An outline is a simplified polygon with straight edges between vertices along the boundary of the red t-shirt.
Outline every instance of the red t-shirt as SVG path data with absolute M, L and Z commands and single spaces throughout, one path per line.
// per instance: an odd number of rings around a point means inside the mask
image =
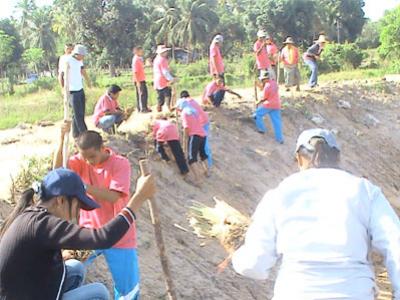
M 217 85 L 217 84 L 214 80 L 210 82 L 206 87 L 203 94 L 203 102 L 207 102 L 208 97 L 212 96 L 212 95 L 220 90 L 226 90 L 226 88 L 222 85 Z
M 143 58 L 136 55 L 133 57 L 132 64 L 132 72 L 135 73 L 137 82 L 141 82 L 146 80 L 145 75 L 144 67 Z
M 190 106 L 191 106 L 198 112 L 200 121 L 203 126 L 210 122 L 209 121 L 208 113 L 204 111 L 200 104 L 195 100 L 193 99 L 189 99 L 188 102 Z
M 203 125 L 201 124 L 200 117 L 197 115 L 193 114 L 189 114 L 185 112 L 184 108 L 181 114 L 183 128 L 188 129 L 189 133 L 189 136 L 192 136 L 197 135 L 203 137 L 207 136 L 206 135 L 204 128 L 203 130 Z
M 217 43 L 212 43 L 210 47 L 210 74 L 212 75 L 216 74 L 220 74 L 224 73 L 224 65 L 222 56 L 221 52 L 220 47 L 215 44 Z M 211 62 L 214 57 L 215 63 L 215 65 Z
M 159 90 L 163 89 L 168 86 L 168 81 L 166 77 L 165 76 L 165 72 L 169 72 L 169 70 L 168 59 L 159 55 L 158 54 L 154 60 L 153 65 L 154 86 L 155 89 Z
M 267 45 L 267 51 L 268 55 L 271 59 L 272 56 L 274 58 L 270 60 L 271 64 L 274 65 L 278 62 L 275 61 L 275 56 L 278 52 L 278 50 L 277 46 L 273 43 Z
M 113 113 L 117 112 L 117 108 L 119 108 L 119 104 L 118 101 L 113 99 L 112 99 L 107 93 L 102 96 L 101 96 L 96 105 L 95 108 L 93 116 L 94 123 L 96 127 L 99 122 L 100 118 L 104 116 L 106 112 L 110 112 Z
M 263 107 L 267 108 L 268 109 L 279 109 L 281 108 L 281 104 L 279 94 L 279 89 L 277 83 L 273 80 L 268 80 L 270 81 L 265 84 L 263 91 L 263 100 L 268 100 L 262 103 Z
M 102 207 L 91 211 L 80 210 L 80 225 L 84 227 L 93 228 L 100 228 L 115 217 L 128 203 L 130 192 L 130 185 L 131 169 L 129 161 L 125 158 L 116 154 L 110 149 L 106 149 L 110 154 L 109 158 L 101 164 L 93 166 L 86 162 L 84 158 L 79 154 L 72 156 L 69 160 L 68 167 L 80 176 L 84 183 L 97 187 L 119 192 L 122 194 L 121 198 L 115 203 L 108 202 L 95 199 Z M 112 247 L 115 248 L 136 248 L 137 244 L 136 237 L 136 229 L 134 223 L 121 240 Z
M 153 125 L 153 137 L 159 142 L 164 142 L 178 140 L 179 142 L 179 135 L 177 126 L 170 121 L 168 120 L 156 120 Z
M 271 63 L 268 56 L 267 48 L 264 46 L 262 46 L 262 50 L 261 50 L 258 55 L 257 52 L 260 48 L 263 43 L 262 41 L 258 40 L 257 40 L 254 45 L 253 50 L 255 52 L 256 58 L 256 64 L 258 69 L 260 70 L 264 70 L 268 69 L 271 65 Z

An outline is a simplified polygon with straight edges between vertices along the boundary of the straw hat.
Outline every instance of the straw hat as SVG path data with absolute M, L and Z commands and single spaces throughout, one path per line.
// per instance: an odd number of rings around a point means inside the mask
M 260 29 L 257 33 L 257 37 L 260 38 L 267 37 L 268 35 L 268 33 L 264 30 Z
M 170 48 L 168 48 L 164 45 L 158 45 L 157 47 L 156 54 L 160 54 L 168 51 L 172 49 Z
M 294 41 L 292 37 L 287 37 L 283 44 L 294 44 Z
M 325 35 L 319 35 L 319 36 L 318 40 L 314 41 L 317 43 L 326 43 L 329 41 L 327 40 Z

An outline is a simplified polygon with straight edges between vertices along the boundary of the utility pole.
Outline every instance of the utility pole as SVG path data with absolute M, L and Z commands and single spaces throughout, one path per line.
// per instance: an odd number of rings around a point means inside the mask
M 340 44 L 340 39 L 341 41 L 340 37 L 341 21 L 341 17 L 339 12 L 336 16 L 336 20 L 337 34 L 337 43 Z

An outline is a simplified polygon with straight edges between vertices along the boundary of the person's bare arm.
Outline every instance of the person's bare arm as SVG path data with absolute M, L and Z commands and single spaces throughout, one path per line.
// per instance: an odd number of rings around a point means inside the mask
M 87 85 L 87 86 L 91 88 L 92 86 L 92 84 L 88 75 L 86 71 L 86 69 L 82 68 L 81 71 L 81 73 L 84 78 Z
M 227 89 L 226 92 L 227 92 L 238 97 L 240 99 L 243 97 L 239 94 L 230 89 Z
M 71 122 L 69 121 L 64 121 L 64 122 L 61 128 L 60 135 L 59 143 L 57 147 L 55 154 L 54 152 L 53 163 L 53 169 L 59 168 L 63 166 L 63 149 L 64 139 L 66 134 L 69 134 L 71 125 Z
M 110 189 L 96 187 L 92 185 L 87 185 L 87 192 L 91 195 L 96 199 L 102 201 L 104 201 L 114 203 L 118 201 L 123 195 L 123 193 L 112 190 L 108 190 Z
M 63 90 L 64 88 L 64 72 L 59 72 L 58 79 L 60 85 Z

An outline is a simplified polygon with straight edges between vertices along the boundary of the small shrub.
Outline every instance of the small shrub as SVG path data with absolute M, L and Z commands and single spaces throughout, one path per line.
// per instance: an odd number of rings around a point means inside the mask
M 330 72 L 343 71 L 356 68 L 360 66 L 365 56 L 364 52 L 354 43 L 337 44 L 328 44 L 324 50 L 322 54 L 322 60 L 320 61 L 319 68 L 322 72 Z

